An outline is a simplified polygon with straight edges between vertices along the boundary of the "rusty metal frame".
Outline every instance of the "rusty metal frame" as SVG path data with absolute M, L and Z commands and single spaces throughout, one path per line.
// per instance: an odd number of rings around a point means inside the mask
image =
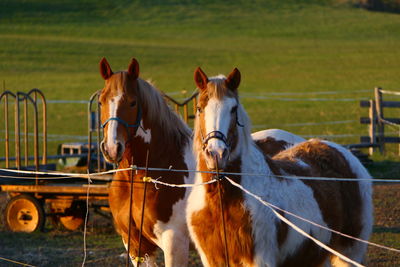
M 106 168 L 104 159 L 103 161 L 104 165 L 101 167 L 101 160 L 102 154 L 100 150 L 100 144 L 102 135 L 102 131 L 100 123 L 100 109 L 99 98 L 101 89 L 93 94 L 90 98 L 88 106 L 88 149 L 87 168 L 89 171 L 92 157 L 92 147 L 93 139 L 92 135 L 95 130 L 97 138 L 97 171 L 100 172 L 101 170 Z M 96 117 L 93 121 L 92 114 L 95 114 Z M 95 109 L 94 108 L 94 103 L 96 104 Z
M 14 116 L 15 130 L 14 128 L 15 136 L 15 167 L 20 170 L 22 166 L 21 161 L 21 115 L 20 102 L 24 103 L 22 112 L 24 125 L 23 133 L 24 137 L 23 141 L 24 151 L 24 165 L 29 166 L 29 129 L 28 125 L 29 121 L 28 112 L 29 103 L 31 104 L 34 110 L 33 118 L 34 120 L 33 124 L 34 130 L 33 141 L 34 139 L 34 153 L 33 157 L 35 168 L 38 171 L 40 166 L 39 159 L 39 123 L 38 108 L 37 95 L 39 95 L 41 99 L 43 112 L 43 140 L 42 163 L 47 164 L 47 114 L 46 101 L 42 92 L 35 88 L 27 93 L 19 92 L 15 94 L 8 90 L 3 92 L 0 96 L 0 103 L 4 97 L 5 143 L 5 156 L 6 168 L 10 168 L 9 129 L 9 97 L 14 98 Z
M 187 124 L 189 120 L 189 119 L 193 119 L 195 115 L 189 115 L 188 108 L 189 103 L 193 100 L 193 114 L 196 114 L 197 104 L 197 99 L 198 93 L 196 90 L 190 97 L 186 99 L 182 102 L 179 102 L 166 94 L 162 92 L 163 97 L 166 99 L 167 103 L 172 101 L 174 109 L 176 113 L 180 114 L 180 108 L 183 108 L 183 119 Z

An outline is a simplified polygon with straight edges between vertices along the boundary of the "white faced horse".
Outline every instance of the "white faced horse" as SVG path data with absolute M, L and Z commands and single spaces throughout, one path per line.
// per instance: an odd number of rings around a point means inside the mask
M 330 142 L 313 139 L 301 143 L 279 153 L 273 157 L 264 156 L 252 139 L 250 133 L 250 122 L 238 97 L 238 88 L 240 81 L 240 73 L 236 68 L 226 77 L 209 78 L 199 67 L 195 72 L 195 81 L 200 91 L 198 109 L 195 125 L 194 145 L 197 161 L 197 170 L 202 171 L 218 170 L 238 175 L 227 175 L 234 181 L 263 199 L 285 210 L 317 223 L 348 235 L 367 240 L 372 232 L 372 188 L 370 182 L 356 179 L 370 177 L 369 173 L 351 153 L 339 145 Z M 220 182 L 221 187 L 223 214 L 221 209 L 217 183 L 195 187 L 190 194 L 187 207 L 187 220 L 191 236 L 199 252 L 204 266 L 222 266 L 227 264 L 226 260 L 228 255 L 230 266 L 350 266 L 348 263 L 328 252 L 284 223 L 267 207 L 223 178 Z M 286 219 L 295 224 L 308 234 L 342 254 L 357 262 L 362 262 L 366 251 L 366 244 L 333 233 L 284 213 L 280 212 Z M 354 181 L 333 181 L 290 179 L 282 178 L 282 175 L 320 177 L 354 178 Z M 203 172 L 196 174 L 196 183 L 207 182 L 214 178 L 213 174 Z M 222 217 L 225 219 L 226 243 L 224 234 Z M 264 176 L 254 176 L 250 174 L 264 174 Z

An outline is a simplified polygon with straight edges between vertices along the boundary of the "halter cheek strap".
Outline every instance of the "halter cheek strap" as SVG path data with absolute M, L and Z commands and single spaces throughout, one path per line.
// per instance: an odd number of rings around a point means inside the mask
M 108 122 L 112 121 L 113 120 L 118 122 L 119 123 L 123 124 L 127 129 L 127 130 L 130 128 L 137 128 L 141 125 L 140 124 L 142 117 L 142 112 L 141 107 L 142 106 L 138 105 L 138 110 L 137 117 L 135 123 L 136 124 L 130 124 L 125 121 L 122 119 L 118 117 L 112 117 L 106 120 L 101 126 L 104 129 Z

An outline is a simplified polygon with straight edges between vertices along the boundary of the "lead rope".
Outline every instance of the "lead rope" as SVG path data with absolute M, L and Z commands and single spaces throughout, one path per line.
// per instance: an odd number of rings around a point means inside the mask
M 217 167 L 216 170 L 218 191 L 219 197 L 220 207 L 222 220 L 223 232 L 224 240 L 225 258 L 225 265 L 228 267 L 230 266 L 229 262 L 228 245 L 227 241 L 226 230 L 224 214 L 224 207 L 222 198 L 221 185 L 221 181 L 219 173 L 219 171 L 217 163 L 217 159 L 215 156 L 215 163 Z
M 142 210 L 140 227 L 139 234 L 139 240 L 137 258 L 137 267 L 139 267 L 141 262 L 142 262 L 141 252 L 142 233 L 143 225 L 144 221 L 144 217 L 145 205 L 146 196 L 148 181 L 147 173 L 148 173 L 149 152 L 147 149 L 146 162 L 145 177 L 143 177 L 144 185 L 144 189 L 142 206 Z
M 133 190 L 133 177 L 134 167 L 132 166 L 130 177 L 130 183 L 131 181 L 130 188 L 130 199 L 129 210 L 128 234 L 128 244 L 127 248 L 128 252 L 128 256 L 126 260 L 126 267 L 129 267 L 130 263 L 129 264 L 130 258 L 130 241 L 131 233 L 132 215 L 132 208 Z M 133 155 L 132 157 L 132 165 L 133 163 Z

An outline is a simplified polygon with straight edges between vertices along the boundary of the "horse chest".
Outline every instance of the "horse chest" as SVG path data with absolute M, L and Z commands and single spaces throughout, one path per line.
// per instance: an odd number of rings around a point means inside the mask
M 223 215 L 225 219 L 225 232 L 228 241 L 227 245 L 230 262 L 232 266 L 244 265 L 249 266 L 253 265 L 254 251 L 254 245 L 252 235 L 252 229 L 250 216 L 248 211 L 244 208 L 243 199 L 238 198 L 230 199 L 224 198 L 224 210 L 221 212 L 218 193 L 214 189 L 205 193 L 205 204 L 204 208 L 193 213 L 191 219 L 191 226 L 195 236 L 196 242 L 207 256 L 207 260 L 211 266 L 222 266 L 225 262 L 225 252 L 224 231 L 222 217 Z M 229 195 L 229 192 L 225 192 L 225 195 Z

